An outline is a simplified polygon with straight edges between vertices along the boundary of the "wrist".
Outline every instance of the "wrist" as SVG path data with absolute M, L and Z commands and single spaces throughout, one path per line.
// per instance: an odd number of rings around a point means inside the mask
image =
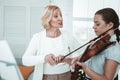
M 67 63 L 70 64 L 71 64 L 72 58 L 69 58 L 67 57 L 62 61 Z
M 85 72 L 86 71 L 88 67 L 87 67 L 85 63 L 82 63 L 82 68 Z

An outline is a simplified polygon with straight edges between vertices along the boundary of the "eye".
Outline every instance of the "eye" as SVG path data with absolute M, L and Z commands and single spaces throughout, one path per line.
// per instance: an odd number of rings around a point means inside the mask
M 101 24 L 96 24 L 96 26 L 99 26 Z
M 56 18 L 59 16 L 55 15 L 53 16 Z
M 100 26 L 100 23 L 96 22 L 98 23 L 95 23 L 95 26 Z
M 100 22 L 96 21 L 94 22 L 95 26 L 100 26 Z

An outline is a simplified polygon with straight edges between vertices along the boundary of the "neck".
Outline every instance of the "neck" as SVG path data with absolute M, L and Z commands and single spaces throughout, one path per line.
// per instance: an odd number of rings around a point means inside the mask
M 46 30 L 46 36 L 51 38 L 55 38 L 61 35 L 61 33 L 59 29 L 49 29 L 51 30 Z
M 111 36 L 114 35 L 114 30 L 113 29 L 109 31 L 108 30 L 108 34 Z

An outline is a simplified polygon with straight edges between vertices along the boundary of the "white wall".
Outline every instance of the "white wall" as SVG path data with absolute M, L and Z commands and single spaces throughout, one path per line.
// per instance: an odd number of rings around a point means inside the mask
M 19 57 L 18 58 L 22 56 L 27 46 L 32 35 L 37 32 L 42 30 L 43 28 L 41 26 L 40 22 L 41 14 L 43 9 L 46 5 L 50 4 L 49 0 L 28 0 L 30 1 L 26 0 L 0 0 L 0 39 L 6 39 L 10 45 L 10 47 L 11 47 L 15 57 Z

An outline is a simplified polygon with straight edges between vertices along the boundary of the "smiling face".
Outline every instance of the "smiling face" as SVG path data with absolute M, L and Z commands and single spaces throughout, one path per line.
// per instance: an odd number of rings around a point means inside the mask
M 62 15 L 60 9 L 57 9 L 53 12 L 52 17 L 49 23 L 50 23 L 50 28 L 62 28 L 63 26 L 63 20 Z
M 103 33 L 109 29 L 113 27 L 113 25 L 110 21 L 110 23 L 107 23 L 103 20 L 102 15 L 98 14 L 97 13 L 94 17 L 94 24 L 93 28 L 97 36 L 101 35 Z

